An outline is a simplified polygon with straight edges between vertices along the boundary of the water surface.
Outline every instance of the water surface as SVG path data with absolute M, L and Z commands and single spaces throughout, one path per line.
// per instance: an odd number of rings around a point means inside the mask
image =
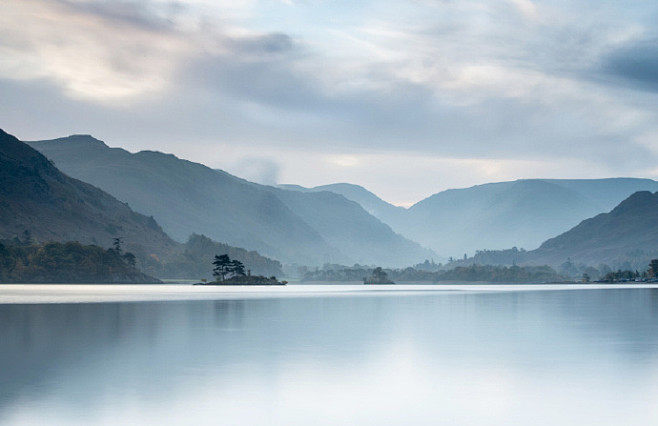
M 658 290 L 650 288 L 508 286 L 420 286 L 383 288 L 291 286 L 285 289 L 193 289 L 181 286 L 163 286 L 149 290 L 139 286 L 61 287 L 1 286 L 0 291 L 0 411 L 0 425 L 174 424 L 277 425 L 387 425 L 433 424 L 458 425 L 658 425 Z

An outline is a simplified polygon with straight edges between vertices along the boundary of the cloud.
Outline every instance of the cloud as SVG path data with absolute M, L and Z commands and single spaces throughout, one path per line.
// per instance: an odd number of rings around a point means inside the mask
M 512 4 L 516 6 L 521 14 L 527 19 L 535 21 L 539 18 L 539 13 L 537 8 L 535 4 L 530 0 L 510 0 Z
M 262 157 L 247 156 L 239 159 L 237 162 L 229 163 L 225 166 L 225 170 L 229 172 L 233 172 L 235 175 L 250 181 L 266 185 L 275 185 L 279 183 L 280 165 L 270 158 Z
M 0 9 L 0 54 L 4 59 L 0 68 L 0 76 L 11 79 L 25 80 L 48 79 L 57 83 L 67 95 L 80 100 L 112 103 L 135 99 L 164 91 L 168 88 L 177 65 L 189 49 L 189 43 L 179 38 L 164 25 L 155 24 L 163 21 L 150 18 L 138 3 L 119 3 L 123 7 L 111 6 L 105 2 L 84 2 L 27 0 L 23 1 L 7 0 Z
M 639 90 L 643 90 L 658 91 L 658 38 L 654 38 L 643 40 L 636 40 L 610 52 L 607 56 L 603 58 L 602 71 L 618 79 L 629 86 Z
M 105 21 L 111 22 L 120 27 L 140 28 L 155 31 L 165 32 L 175 28 L 175 22 L 186 9 L 183 3 L 177 2 L 161 2 L 145 0 L 53 0 L 63 6 L 71 13 L 99 18 Z M 47 7 L 43 3 L 41 7 Z
M 317 158 L 316 167 L 301 167 L 313 185 L 344 180 L 347 173 L 358 183 L 370 182 L 373 175 L 390 182 L 377 187 L 399 187 L 401 176 L 374 173 L 363 156 L 377 155 L 384 164 L 394 164 L 396 158 L 451 158 L 451 172 L 468 169 L 460 160 L 481 161 L 487 166 L 469 171 L 492 180 L 507 178 L 502 160 L 524 164 L 568 164 L 599 173 L 604 168 L 616 175 L 633 173 L 658 158 L 653 137 L 658 131 L 656 101 L 657 39 L 651 18 L 658 8 L 638 2 L 626 7 L 603 1 L 593 10 L 587 2 L 551 3 L 526 0 L 490 1 L 431 1 L 297 2 L 293 5 L 277 2 L 195 0 L 177 3 L 165 1 L 57 0 L 6 0 L 0 3 L 0 109 L 7 130 L 27 139 L 48 138 L 76 132 L 91 133 L 111 143 L 133 149 L 158 149 L 219 167 L 232 167 L 246 157 L 255 167 L 253 178 L 275 182 L 279 170 L 252 158 L 272 157 L 284 176 L 292 161 L 277 152 Z M 435 182 L 458 182 L 444 177 Z M 398 173 L 414 173 L 411 166 Z M 351 167 L 339 166 L 350 158 Z
M 166 95 L 175 84 L 182 68 L 195 57 L 208 56 L 227 62 L 252 60 L 257 61 L 264 57 L 272 57 L 293 49 L 293 41 L 288 35 L 280 33 L 264 34 L 245 32 L 233 37 L 221 26 L 196 17 L 193 10 L 178 3 L 165 3 L 150 1 L 136 1 L 8 0 L 0 8 L 0 52 L 4 59 L 0 65 L 0 77 L 18 80 L 48 79 L 61 86 L 66 95 L 85 101 L 125 106 L 125 102 L 142 101 L 145 97 Z
M 263 34 L 265 35 L 249 36 L 232 40 L 231 41 L 235 50 L 243 54 L 253 54 L 257 57 L 262 57 L 262 55 L 273 55 L 288 52 L 292 50 L 294 46 L 294 41 L 289 35 L 282 33 Z

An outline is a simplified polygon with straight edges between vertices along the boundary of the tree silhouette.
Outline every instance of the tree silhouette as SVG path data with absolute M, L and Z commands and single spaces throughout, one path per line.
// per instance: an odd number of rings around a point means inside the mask
M 220 281 L 224 281 L 231 268 L 231 261 L 228 255 L 225 254 L 221 255 L 216 255 L 212 264 L 216 266 L 213 270 L 213 275 Z
M 233 274 L 235 276 L 244 276 L 245 274 L 245 269 L 243 263 L 237 260 L 232 260 L 230 263 L 230 267 L 229 272 Z

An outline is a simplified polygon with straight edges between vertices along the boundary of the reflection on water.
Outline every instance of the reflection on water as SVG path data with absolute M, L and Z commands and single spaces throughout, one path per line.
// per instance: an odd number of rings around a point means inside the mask
M 385 424 L 552 425 L 557 424 L 658 425 L 658 291 L 649 289 L 480 293 L 455 293 L 391 296 L 249 299 L 245 300 L 33 305 L 0 305 L 0 424 Z

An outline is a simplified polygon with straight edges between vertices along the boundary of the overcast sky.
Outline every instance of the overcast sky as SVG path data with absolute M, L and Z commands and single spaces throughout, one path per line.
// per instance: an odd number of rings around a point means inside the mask
M 163 151 L 263 183 L 292 183 L 311 186 L 345 181 L 362 185 L 388 201 L 405 206 L 444 189 L 495 181 L 538 177 L 571 178 L 625 176 L 658 178 L 658 7 L 657 1 L 569 0 L 363 0 L 269 0 L 111 1 L 107 0 L 1 0 L 0 5 L 0 127 L 23 140 L 49 139 L 82 132 L 134 152 L 146 149 Z

